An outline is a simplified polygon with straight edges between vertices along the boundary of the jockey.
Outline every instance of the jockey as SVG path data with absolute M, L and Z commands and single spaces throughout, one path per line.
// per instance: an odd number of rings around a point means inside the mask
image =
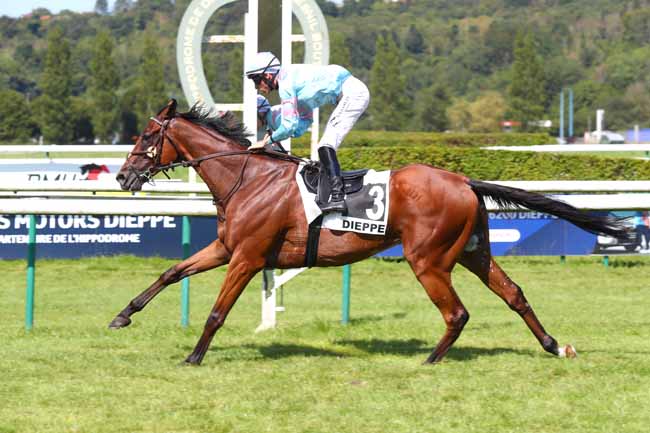
M 262 129 L 269 134 L 271 134 L 280 127 L 282 119 L 281 112 L 282 105 L 277 105 L 271 106 L 267 99 L 261 95 L 257 95 L 257 109 L 258 129 Z M 297 126 L 291 136 L 292 137 L 300 137 L 310 128 L 313 121 L 312 112 L 308 111 L 309 112 L 300 115 Z
M 336 151 L 344 138 L 368 106 L 369 100 L 369 92 L 365 84 L 356 78 L 346 69 L 337 65 L 320 65 L 294 64 L 283 67 L 277 57 L 269 52 L 257 53 L 251 64 L 246 67 L 245 75 L 254 81 L 256 88 L 265 94 L 277 89 L 281 100 L 281 120 L 278 128 L 251 147 L 262 147 L 268 143 L 278 142 L 292 136 L 296 137 L 305 132 L 299 128 L 301 118 L 315 109 L 327 103 L 337 105 L 329 119 L 318 146 L 319 158 L 327 174 L 331 190 L 331 200 L 327 203 L 320 203 L 321 209 L 325 212 L 344 212 L 346 208 L 340 166 L 336 155 Z

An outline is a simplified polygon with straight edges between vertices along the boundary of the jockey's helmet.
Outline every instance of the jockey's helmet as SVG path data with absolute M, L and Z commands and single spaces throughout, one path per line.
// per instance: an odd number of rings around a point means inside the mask
M 251 78 L 267 73 L 276 73 L 280 69 L 281 64 L 278 58 L 272 52 L 261 52 L 256 54 L 252 60 L 246 65 L 245 72 L 246 77 Z

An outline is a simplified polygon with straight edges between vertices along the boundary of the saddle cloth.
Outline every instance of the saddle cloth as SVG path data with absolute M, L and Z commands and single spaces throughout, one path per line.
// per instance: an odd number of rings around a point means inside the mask
M 348 231 L 383 236 L 386 232 L 388 221 L 389 197 L 389 185 L 390 171 L 380 171 L 368 170 L 360 184 L 360 188 L 354 188 L 350 190 L 358 189 L 357 192 L 349 192 L 348 183 L 346 179 L 346 195 L 345 199 L 348 210 L 347 214 L 335 213 L 326 214 L 323 219 L 322 228 L 340 231 Z M 299 188 L 308 225 L 321 215 L 322 211 L 316 202 L 316 195 L 313 189 L 310 191 L 302 175 L 305 164 L 301 164 L 296 173 L 296 180 Z

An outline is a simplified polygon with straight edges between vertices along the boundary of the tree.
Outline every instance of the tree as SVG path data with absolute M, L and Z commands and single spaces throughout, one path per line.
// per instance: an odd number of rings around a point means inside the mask
M 416 116 L 414 117 L 416 122 L 413 129 L 428 131 L 444 131 L 449 128 L 450 124 L 447 114 L 447 111 L 451 104 L 451 100 L 444 87 L 439 85 L 434 85 L 417 94 L 416 101 Z
M 370 113 L 373 119 L 373 124 L 376 128 L 384 130 L 399 130 L 404 128 L 411 114 L 410 102 L 405 96 L 405 90 L 406 86 L 405 79 L 400 70 L 401 64 L 398 47 L 390 36 L 380 35 L 377 40 L 375 61 L 370 72 L 370 83 L 371 95 Z
M 228 63 L 227 81 L 228 86 L 228 90 L 226 94 L 226 99 L 233 101 L 241 101 L 243 92 L 243 80 L 242 76 L 243 62 L 243 50 L 241 46 L 236 46 L 229 53 L 230 60 Z
M 21 93 L 11 90 L 2 90 L 0 93 L 0 100 L 3 102 L 0 105 L 0 119 L 3 119 L 0 123 L 0 142 L 16 142 L 25 141 L 33 135 L 34 129 L 34 125 L 31 119 L 31 111 L 27 100 Z
M 512 119 L 521 122 L 523 130 L 534 129 L 533 122 L 542 120 L 546 98 L 545 90 L 545 78 L 542 63 L 537 55 L 532 34 L 519 33 L 515 41 L 514 58 L 512 69 L 512 80 L 509 93 L 509 99 L 510 115 Z
M 452 105 L 448 108 L 447 113 L 452 129 L 456 131 L 466 132 L 470 128 L 472 120 L 468 101 L 458 98 L 460 99 L 455 100 Z
M 498 92 L 488 91 L 479 96 L 476 100 L 469 105 L 468 111 L 471 117 L 470 132 L 500 132 L 500 122 L 504 119 L 504 115 L 507 107 L 504 99 Z
M 136 112 L 138 124 L 144 126 L 146 123 L 147 119 L 159 111 L 166 101 L 166 97 L 164 89 L 164 69 L 162 59 L 161 50 L 153 33 L 146 32 L 144 38 L 141 65 L 137 82 L 138 96 L 136 100 Z
M 411 24 L 408 31 L 405 41 L 405 46 L 408 51 L 413 54 L 421 54 L 425 49 L 424 39 L 421 34 L 415 26 L 416 25 Z
M 108 13 L 108 1 L 106 0 L 96 0 L 95 6 L 94 8 L 95 12 L 101 15 L 107 15 Z
M 341 65 L 345 67 L 349 67 L 351 63 L 351 58 L 350 51 L 348 47 L 345 42 L 345 37 L 341 33 L 337 32 L 330 35 L 330 63 L 333 64 Z
M 69 43 L 64 37 L 63 32 L 60 27 L 55 27 L 48 33 L 44 70 L 39 85 L 43 95 L 38 98 L 37 106 L 39 107 L 39 125 L 45 141 L 49 143 L 67 144 L 72 136 L 72 123 L 70 113 L 71 81 L 70 52 Z
M 116 0 L 113 7 L 113 12 L 116 13 L 123 13 L 127 11 L 132 8 L 133 5 L 132 0 Z
M 100 30 L 95 39 L 93 56 L 90 63 L 91 81 L 89 92 L 92 102 L 91 119 L 95 135 L 101 142 L 106 143 L 110 142 L 111 137 L 116 128 L 118 116 L 118 102 L 117 91 L 119 84 L 119 74 L 112 56 L 114 43 L 113 38 L 107 30 Z

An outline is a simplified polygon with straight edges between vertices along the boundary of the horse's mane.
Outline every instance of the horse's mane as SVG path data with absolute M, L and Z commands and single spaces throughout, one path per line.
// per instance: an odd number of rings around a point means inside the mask
M 223 114 L 213 114 L 202 105 L 200 103 L 196 103 L 186 112 L 177 113 L 177 116 L 187 120 L 193 123 L 213 130 L 225 137 L 236 142 L 241 145 L 246 147 L 250 146 L 251 142 L 247 137 L 252 135 L 236 117 L 232 112 L 228 111 Z

